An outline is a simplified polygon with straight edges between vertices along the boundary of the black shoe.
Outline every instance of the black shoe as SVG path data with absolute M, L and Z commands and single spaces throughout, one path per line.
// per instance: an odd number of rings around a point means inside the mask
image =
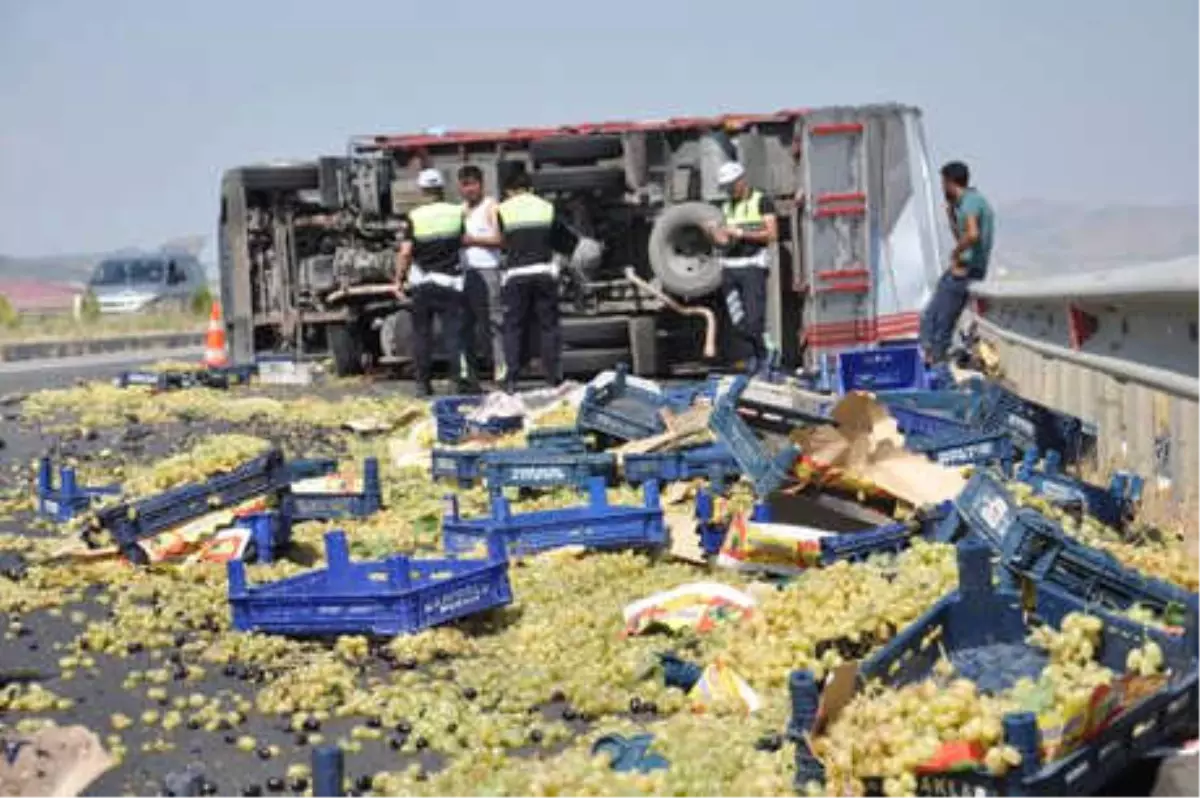
M 512 379 L 506 379 L 504 385 L 504 392 L 510 395 L 515 395 L 519 392 L 517 381 Z
M 428 398 L 432 396 L 434 392 L 431 383 L 428 381 L 417 381 L 415 387 L 415 394 L 417 398 Z
M 459 380 L 456 384 L 456 390 L 459 395 L 477 395 L 483 392 L 478 381 L 472 380 Z

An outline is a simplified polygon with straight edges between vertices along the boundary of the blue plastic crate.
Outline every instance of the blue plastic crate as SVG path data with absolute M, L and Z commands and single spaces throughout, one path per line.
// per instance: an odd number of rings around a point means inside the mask
M 987 383 L 983 389 L 984 404 L 979 422 L 985 429 L 1005 429 L 1011 434 L 1014 444 L 1022 450 L 1049 451 L 1059 452 L 1065 464 L 1074 464 L 1088 456 L 1094 449 L 1096 438 L 1096 428 L 1074 416 L 1051 409 L 1034 401 L 1023 398 L 995 383 Z
M 668 406 L 665 396 L 650 384 L 641 384 L 633 381 L 624 365 L 619 365 L 611 378 L 594 381 L 587 387 L 579 409 L 577 424 L 580 429 L 593 431 L 620 440 L 633 440 L 652 436 L 665 432 L 665 425 L 660 412 Z
M 236 520 L 235 526 L 249 530 L 250 536 L 242 561 L 273 564 L 291 544 L 291 524 L 280 513 L 269 511 L 246 514 Z
M 928 386 L 927 375 L 920 347 L 915 344 L 895 344 L 884 346 L 841 352 L 837 356 L 836 392 L 841 395 L 854 391 L 867 391 L 871 392 L 905 390 L 925 390 Z
M 378 459 L 374 457 L 366 457 L 363 463 L 362 492 L 301 493 L 290 489 L 282 494 L 281 513 L 292 523 L 314 520 L 326 521 L 350 517 L 360 518 L 369 516 L 383 508 Z
M 490 517 L 468 520 L 459 517 L 456 497 L 447 496 L 449 511 L 443 522 L 443 538 L 448 552 L 465 552 L 471 550 L 494 533 L 500 535 L 514 554 L 526 555 L 553 548 L 575 545 L 598 549 L 660 547 L 667 541 L 657 482 L 644 484 L 644 507 L 612 506 L 608 504 L 603 478 L 593 477 L 588 484 L 589 502 L 587 506 L 535 512 L 513 515 L 506 497 L 499 495 L 492 496 Z
M 939 525 L 955 512 L 952 502 L 945 502 L 936 506 L 920 509 L 910 521 L 887 524 L 865 530 L 829 536 L 821 540 L 821 565 L 829 565 L 839 561 L 860 561 L 877 554 L 896 553 L 908 548 L 914 536 L 932 540 Z
M 500 417 L 481 422 L 469 420 L 464 410 L 482 405 L 483 396 L 451 396 L 435 399 L 432 408 L 437 431 L 437 439 L 443 443 L 456 443 L 474 434 L 497 436 L 521 430 L 525 421 L 521 416 Z
M 757 496 L 764 497 L 779 487 L 788 477 L 791 469 L 799 455 L 799 450 L 789 443 L 774 456 L 769 455 L 746 423 L 739 416 L 737 409 L 739 398 L 747 384 L 747 378 L 743 376 L 736 379 L 725 394 L 718 397 L 709 419 L 709 427 L 730 453 L 745 475 L 752 481 Z
M 588 450 L 588 442 L 585 436 L 581 434 L 577 427 L 555 427 L 553 428 L 540 428 L 529 430 L 526 434 L 526 438 L 529 448 L 540 449 L 571 453 L 580 453 Z
M 434 480 L 444 479 L 453 480 L 460 488 L 469 488 L 483 478 L 482 461 L 486 450 L 454 450 L 434 447 L 431 452 L 431 474 Z
M 1047 658 L 1025 642 L 1028 628 L 1020 595 L 993 587 L 989 548 L 980 541 L 963 541 L 959 546 L 959 589 L 942 600 L 864 663 L 858 674 L 864 679 L 881 679 L 884 684 L 899 685 L 926 678 L 944 651 L 959 671 L 989 693 L 1009 687 L 1020 677 L 1037 678 Z M 1200 673 L 1189 656 L 1165 647 L 1166 660 L 1175 676 L 1165 688 L 1126 710 L 1081 747 L 1060 759 L 1043 765 L 1037 719 L 1032 713 L 1013 713 L 1004 718 L 1004 740 L 1022 753 L 1022 766 L 999 779 L 979 770 L 920 776 L 919 794 L 981 794 L 998 797 L 1049 797 L 1086 796 L 1099 790 L 1151 746 L 1162 743 L 1186 725 L 1200 707 Z M 1104 621 L 1104 647 L 1100 647 L 1099 660 L 1119 674 L 1130 651 L 1145 642 L 1146 635 L 1158 639 L 1158 632 L 1112 614 L 1094 610 L 1078 599 L 1051 587 L 1038 587 L 1036 616 L 1045 623 L 1060 625 L 1069 612 L 1094 612 Z M 795 672 L 790 681 L 793 709 L 787 736 L 801 739 L 814 723 L 819 690 L 808 672 Z M 805 768 L 802 778 L 821 778 L 821 770 L 798 750 Z
M 917 437 L 906 442 L 906 446 L 912 451 L 925 454 L 933 461 L 948 467 L 997 465 L 1005 475 L 1012 474 L 1014 450 L 1009 433 L 1002 431 L 983 432 L 979 431 L 969 431 L 936 437 Z
M 495 534 L 487 539 L 488 554 L 484 560 L 458 559 L 416 560 L 399 554 L 380 561 L 351 563 L 344 531 L 335 531 L 325 534 L 327 568 L 253 587 L 248 586 L 244 564 L 238 560 L 228 563 L 228 596 L 235 630 L 298 636 L 368 635 L 383 636 L 410 634 L 473 614 L 509 604 L 512 599 L 507 556 L 502 538 Z
M 248 384 L 257 372 L 257 367 L 252 364 L 247 365 L 219 367 L 215 368 L 199 366 L 192 370 L 184 371 L 164 371 L 130 370 L 122 372 L 115 378 L 114 383 L 119 387 L 147 386 L 157 391 L 196 387 L 204 387 L 216 389 L 226 389 L 232 386 Z
M 181 486 L 145 499 L 128 501 L 96 511 L 96 522 L 102 528 L 108 530 L 126 557 L 133 563 L 145 563 L 147 558 L 138 541 L 212 512 L 234 506 L 256 496 L 283 491 L 291 481 L 281 451 L 273 449 L 225 474 L 217 475 L 203 482 Z
M 1119 527 L 1134 516 L 1145 484 L 1141 477 L 1124 471 L 1114 473 L 1107 488 L 1069 477 L 1059 471 L 1060 457 L 1057 452 L 1047 452 L 1042 469 L 1037 469 L 1037 451 L 1027 450 L 1022 462 L 1017 471 L 1016 478 L 1032 487 L 1035 493 L 1058 505 L 1078 505 L 1092 516 L 1111 527 Z
M 931 412 L 920 410 L 897 403 L 898 404 L 887 404 L 888 413 L 896 420 L 898 430 L 908 438 L 942 438 L 970 433 L 974 430 L 969 424 Z
M 746 383 L 746 389 L 737 396 L 737 410 L 739 415 L 748 425 L 764 432 L 787 436 L 798 427 L 833 423 L 831 415 L 835 401 L 826 395 L 818 394 L 792 386 L 780 386 L 754 380 Z
M 599 477 L 607 481 L 612 477 L 615 465 L 614 455 L 606 453 L 568 453 L 536 449 L 504 449 L 485 452 L 481 465 L 489 491 L 497 491 L 510 487 L 537 488 L 551 488 L 571 486 L 583 489 L 593 477 Z
M 68 521 L 89 509 L 95 501 L 107 496 L 115 496 L 120 494 L 121 486 L 117 484 L 98 486 L 82 486 L 78 484 L 77 476 L 74 468 L 67 466 L 60 466 L 58 473 L 58 485 L 55 486 L 53 467 L 50 457 L 40 458 L 36 487 L 36 512 L 40 517 L 61 523 Z
M 639 454 L 628 454 L 623 457 L 623 474 L 625 481 L 634 485 L 649 481 L 666 482 L 705 478 L 714 486 L 739 478 L 741 473 L 740 467 L 726 448 L 720 444 L 711 444 L 677 451 Z
M 690 408 L 699 399 L 703 398 L 711 401 L 715 398 L 719 384 L 719 378 L 711 377 L 703 382 L 693 382 L 668 386 L 663 388 L 662 392 L 667 406 L 675 412 L 683 412 Z
M 887 392 L 877 394 L 877 399 L 892 411 L 897 408 L 914 411 L 967 425 L 978 423 L 981 419 L 985 401 L 979 383 L 971 382 L 961 389 L 949 390 L 926 390 Z

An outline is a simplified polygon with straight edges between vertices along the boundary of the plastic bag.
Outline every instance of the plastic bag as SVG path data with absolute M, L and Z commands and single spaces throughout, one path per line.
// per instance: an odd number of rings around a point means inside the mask
M 741 621 L 753 615 L 756 603 L 751 596 L 724 584 L 705 582 L 688 584 L 638 600 L 624 608 L 625 635 L 641 634 L 659 627 L 675 632 L 690 629 L 703 634 L 723 623 Z

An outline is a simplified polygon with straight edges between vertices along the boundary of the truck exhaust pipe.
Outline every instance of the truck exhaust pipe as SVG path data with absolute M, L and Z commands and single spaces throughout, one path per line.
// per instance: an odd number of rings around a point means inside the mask
M 711 359 L 716 358 L 716 343 L 717 323 L 715 313 L 708 307 L 683 305 L 653 285 L 638 277 L 632 267 L 626 267 L 625 272 L 626 278 L 638 288 L 658 298 L 671 310 L 681 315 L 702 317 L 705 322 L 705 335 L 703 352 L 704 358 Z

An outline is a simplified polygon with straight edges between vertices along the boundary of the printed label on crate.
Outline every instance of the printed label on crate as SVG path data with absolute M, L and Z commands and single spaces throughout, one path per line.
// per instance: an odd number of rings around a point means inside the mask
M 938 451 L 935 457 L 939 464 L 948 466 L 969 465 L 994 457 L 998 454 L 996 442 L 991 441 L 984 441 L 945 449 Z
M 491 582 L 479 581 L 454 588 L 428 599 L 422 599 L 421 604 L 422 617 L 426 623 L 435 623 L 439 621 L 462 613 L 465 608 L 471 607 L 486 599 L 492 588 Z
M 1047 478 L 1041 478 L 1038 487 L 1038 492 L 1043 496 L 1052 501 L 1061 502 L 1086 502 L 1085 497 L 1081 491 Z
M 43 513 L 56 515 L 58 514 L 60 506 L 56 501 L 49 499 L 42 499 Z
M 350 514 L 353 502 L 355 497 L 330 495 L 308 496 L 293 494 L 293 500 L 292 507 L 295 514 L 301 516 L 335 514 Z
M 457 458 L 444 456 L 434 458 L 433 465 L 433 471 L 439 475 L 456 475 L 458 462 Z
M 734 518 L 717 559 L 718 566 L 741 571 L 756 571 L 785 576 L 797 574 L 808 568 L 819 565 L 821 552 L 820 541 L 831 533 L 807 527 L 749 521 L 740 513 Z
M 505 469 L 507 479 L 516 482 L 547 483 L 569 481 L 569 469 L 559 466 L 510 466 Z
M 1031 421 L 1014 412 L 1010 412 L 1006 414 L 1006 425 L 1013 431 L 1024 436 L 1029 439 L 1034 439 L 1036 435 L 1036 425 Z

